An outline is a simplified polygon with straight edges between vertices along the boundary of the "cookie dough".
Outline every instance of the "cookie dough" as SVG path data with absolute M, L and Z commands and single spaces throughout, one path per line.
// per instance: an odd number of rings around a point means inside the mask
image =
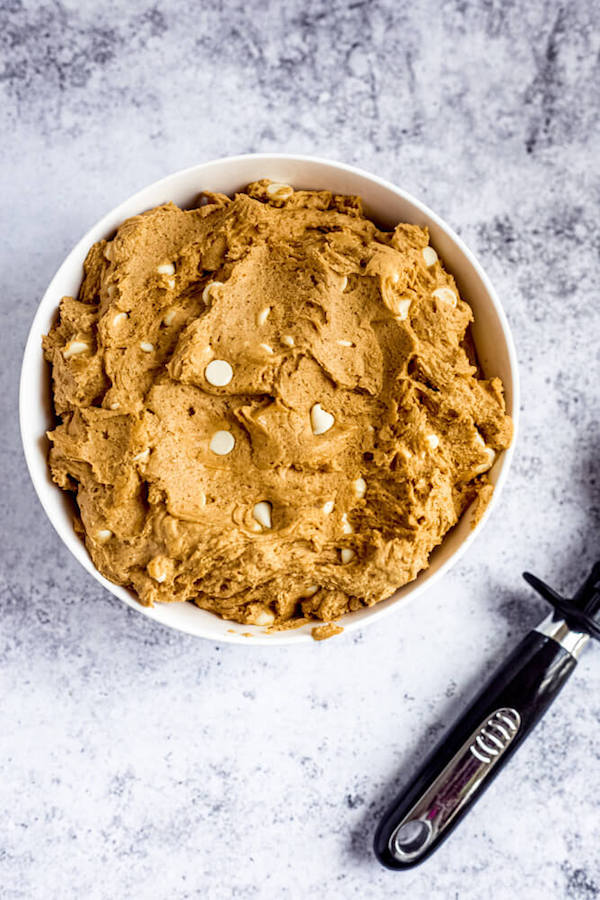
M 482 380 L 468 336 L 473 313 L 428 241 L 428 230 L 406 223 L 384 232 L 363 215 L 359 198 L 296 190 L 264 180 L 233 197 L 203 193 L 194 209 L 181 210 L 170 202 L 123 222 L 112 240 L 99 242 L 90 249 L 78 298 L 63 297 L 57 323 L 42 342 L 51 366 L 57 425 L 50 434 L 49 466 L 57 485 L 76 494 L 79 529 L 97 568 L 111 581 L 133 588 L 142 603 L 190 601 L 229 620 L 279 628 L 307 619 L 331 622 L 346 612 L 377 603 L 417 576 L 428 564 L 429 555 L 474 499 L 489 497 L 491 489 L 485 473 L 512 438 L 499 379 Z

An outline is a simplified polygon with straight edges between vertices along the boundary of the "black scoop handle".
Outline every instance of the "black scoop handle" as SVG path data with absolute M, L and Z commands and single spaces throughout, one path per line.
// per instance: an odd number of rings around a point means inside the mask
M 378 860 L 389 869 L 407 869 L 424 861 L 452 831 L 504 766 L 548 708 L 577 664 L 576 657 L 555 638 L 532 630 L 515 649 L 466 711 L 433 751 L 406 790 L 399 795 L 385 813 L 375 834 L 374 849 Z M 562 621 L 563 634 L 575 636 Z

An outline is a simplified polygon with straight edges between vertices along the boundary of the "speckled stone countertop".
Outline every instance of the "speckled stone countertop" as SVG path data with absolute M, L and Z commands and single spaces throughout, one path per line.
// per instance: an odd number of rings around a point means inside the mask
M 380 869 L 371 852 L 372 831 L 383 807 L 488 672 L 544 612 L 520 578 L 526 567 L 568 590 L 599 553 L 600 176 L 598 169 L 600 16 L 591 3 L 513 2 L 341 2 L 337 0 L 262 2 L 18 2 L 0 3 L 2 155 L 2 439 L 3 485 L 1 552 L 0 897 L 5 898 L 380 898 L 590 898 L 600 895 L 600 652 L 590 649 L 559 701 L 453 838 L 423 867 L 401 875 Z M 311 153 L 358 164 L 398 183 L 428 203 L 454 226 L 482 260 L 500 293 L 514 332 L 522 375 L 522 429 L 512 475 L 488 529 L 450 575 L 417 602 L 358 633 L 295 649 L 218 646 L 160 628 L 112 598 L 76 565 L 45 519 L 26 472 L 17 431 L 16 394 L 22 349 L 34 310 L 54 270 L 81 234 L 104 212 L 145 184 L 171 171 L 219 156 L 257 150 Z

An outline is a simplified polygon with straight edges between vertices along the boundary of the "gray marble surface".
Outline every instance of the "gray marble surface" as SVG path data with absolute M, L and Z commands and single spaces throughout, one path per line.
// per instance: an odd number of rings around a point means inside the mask
M 542 615 L 542 606 L 519 580 L 526 566 L 568 590 L 599 553 L 600 497 L 598 485 L 600 280 L 598 139 L 600 19 L 592 4 L 487 0 L 247 2 L 24 2 L 0 2 L 2 155 L 1 258 L 3 485 L 1 552 L 0 896 L 8 898 L 368 897 L 451 898 L 592 898 L 600 894 L 600 652 L 590 649 L 556 706 L 449 843 L 422 868 L 398 875 L 379 868 L 370 850 L 373 828 L 385 803 L 490 669 Z M 219 156 L 256 150 L 312 153 L 359 164 L 406 187 L 447 218 L 478 254 L 498 288 L 515 334 L 522 374 L 522 429 L 512 475 L 492 522 L 462 563 L 422 599 L 361 633 L 298 649 L 215 646 L 155 626 L 108 595 L 72 560 L 44 517 L 25 471 L 17 427 L 16 392 L 23 343 L 37 303 L 60 260 L 101 214 L 145 184 L 173 170 Z

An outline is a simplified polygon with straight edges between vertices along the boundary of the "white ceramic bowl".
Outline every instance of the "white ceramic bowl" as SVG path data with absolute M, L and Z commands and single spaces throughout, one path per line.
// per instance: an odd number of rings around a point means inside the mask
M 190 604 L 165 604 L 150 608 L 141 606 L 130 591 L 108 581 L 96 570 L 82 542 L 73 530 L 73 501 L 50 480 L 46 462 L 48 447 L 45 431 L 53 425 L 48 366 L 42 357 L 41 336 L 49 331 L 62 295 L 76 296 L 81 282 L 83 261 L 91 244 L 110 236 L 124 219 L 169 200 L 185 208 L 202 189 L 230 194 L 263 177 L 300 188 L 323 189 L 361 195 L 366 214 L 390 230 L 400 221 L 428 226 L 432 244 L 456 279 L 462 296 L 471 304 L 475 318 L 473 332 L 479 359 L 486 376 L 498 375 L 504 383 L 508 411 L 517 426 L 519 399 L 517 365 L 513 342 L 503 309 L 484 270 L 458 236 L 430 209 L 394 185 L 351 166 L 309 157 L 278 154 L 258 154 L 228 158 L 206 163 L 175 173 L 145 188 L 104 216 L 73 248 L 54 276 L 37 310 L 25 348 L 20 387 L 20 423 L 25 456 L 37 494 L 53 526 L 76 559 L 111 593 L 153 620 L 187 633 L 219 641 L 253 644 L 296 644 L 310 640 L 310 626 L 268 635 L 263 628 L 227 622 Z M 386 615 L 433 584 L 459 559 L 482 529 L 497 502 L 513 456 L 514 440 L 511 448 L 500 455 L 489 475 L 495 486 L 494 497 L 474 530 L 469 509 L 432 555 L 429 568 L 388 599 L 374 606 L 344 616 L 340 625 L 352 631 Z M 252 638 L 244 637 L 243 632 L 252 632 Z

